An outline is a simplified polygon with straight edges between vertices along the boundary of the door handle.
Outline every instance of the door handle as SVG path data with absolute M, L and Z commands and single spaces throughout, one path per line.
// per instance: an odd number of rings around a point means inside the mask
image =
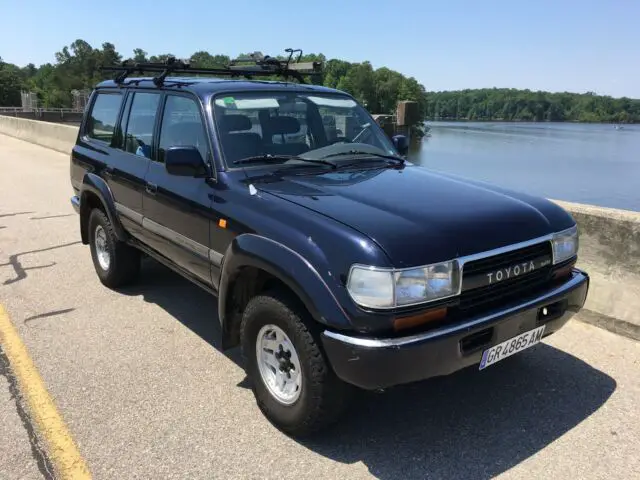
M 151 195 L 156 195 L 157 191 L 157 185 L 152 183 L 147 183 L 146 186 L 146 192 Z

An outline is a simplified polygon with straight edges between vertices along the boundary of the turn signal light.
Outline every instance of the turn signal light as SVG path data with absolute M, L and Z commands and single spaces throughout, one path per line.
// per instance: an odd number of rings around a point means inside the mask
M 570 276 L 574 266 L 574 262 L 570 264 L 565 266 L 561 268 L 560 268 L 553 272 L 553 279 L 556 280 L 562 279 L 566 278 Z
M 393 322 L 394 330 L 402 330 L 411 328 L 428 323 L 435 322 L 444 319 L 447 313 L 447 307 L 443 307 L 423 312 L 417 315 L 396 318 Z

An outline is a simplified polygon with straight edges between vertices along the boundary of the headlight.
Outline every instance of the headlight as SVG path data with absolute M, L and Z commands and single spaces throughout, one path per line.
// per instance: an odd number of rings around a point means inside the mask
M 352 267 L 347 284 L 348 290 L 354 300 L 362 306 L 373 308 L 389 308 L 427 302 L 459 294 L 460 286 L 457 261 L 449 261 L 441 263 L 418 268 L 397 270 L 362 266 L 356 265 Z
M 552 243 L 553 247 L 553 256 L 554 264 L 560 263 L 576 255 L 577 255 L 579 244 L 577 227 L 575 226 L 571 228 L 553 235 Z
M 388 270 L 377 270 L 372 267 L 353 267 L 350 273 L 348 283 L 348 289 L 354 300 L 361 305 L 376 308 L 387 308 L 393 306 L 394 289 L 392 272 Z

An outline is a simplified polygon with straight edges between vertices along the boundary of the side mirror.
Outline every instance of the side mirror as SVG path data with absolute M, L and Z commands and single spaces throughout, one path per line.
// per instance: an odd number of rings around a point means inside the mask
M 409 149 L 409 143 L 408 138 L 404 135 L 396 135 L 392 137 L 392 141 L 399 154 L 404 156 L 408 153 Z
M 174 175 L 179 176 L 202 177 L 207 175 L 207 167 L 202 156 L 197 148 L 192 146 L 175 146 L 168 148 L 165 152 L 165 167 L 168 173 Z

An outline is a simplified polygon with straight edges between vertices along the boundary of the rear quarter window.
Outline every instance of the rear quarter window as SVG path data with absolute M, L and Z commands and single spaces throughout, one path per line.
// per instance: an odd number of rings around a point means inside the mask
M 102 92 L 98 93 L 90 111 L 86 133 L 88 137 L 108 143 L 112 141 L 116 127 L 118 117 L 123 99 L 123 95 L 117 92 L 111 93 Z

